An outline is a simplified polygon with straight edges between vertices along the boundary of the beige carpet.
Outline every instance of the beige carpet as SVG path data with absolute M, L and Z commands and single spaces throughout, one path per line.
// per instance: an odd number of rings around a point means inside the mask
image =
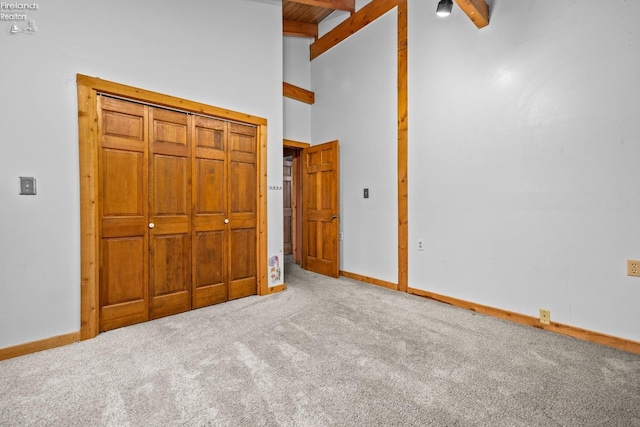
M 417 297 L 345 279 L 328 279 L 287 264 L 287 291 L 267 297 L 251 297 L 101 334 L 95 339 L 48 351 L 0 362 L 0 426 L 387 426 L 392 425 L 495 426 L 640 426 L 640 356 L 499 320 Z

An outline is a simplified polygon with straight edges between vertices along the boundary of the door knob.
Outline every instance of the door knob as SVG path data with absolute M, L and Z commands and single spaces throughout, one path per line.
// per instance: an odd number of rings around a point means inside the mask
M 333 215 L 332 214 L 331 219 L 335 219 L 339 218 L 339 215 Z
M 230 223 L 229 222 L 229 219 L 225 219 L 224 222 L 226 224 Z
M 156 226 L 155 225 L 154 223 L 149 223 L 148 227 L 150 228 L 148 229 L 152 229 Z

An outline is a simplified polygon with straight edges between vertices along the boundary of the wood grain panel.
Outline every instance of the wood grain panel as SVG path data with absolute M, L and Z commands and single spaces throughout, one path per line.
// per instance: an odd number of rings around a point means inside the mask
M 145 164 L 145 157 L 143 152 L 136 152 L 108 149 L 104 149 L 102 155 L 102 176 L 103 216 L 144 216 L 144 207 L 146 199 L 144 180 Z
M 306 89 L 296 86 L 286 82 L 283 82 L 283 96 L 292 99 L 305 103 L 310 104 L 315 104 L 315 93 Z
M 332 13 L 333 13 L 333 10 L 329 8 L 301 4 L 293 1 L 285 0 L 283 2 L 283 19 L 289 21 L 294 21 L 306 23 L 318 24 Z
M 135 146 L 136 142 L 142 145 L 146 143 L 145 134 L 146 136 L 146 122 L 144 119 L 145 109 L 142 105 L 117 99 L 103 97 L 101 100 L 101 110 L 102 114 L 101 127 L 101 132 L 102 138 L 108 140 L 113 137 L 125 139 L 128 147 Z
M 112 136 L 128 138 L 141 141 L 143 138 L 144 129 L 143 128 L 144 122 L 142 116 L 131 114 L 126 114 L 123 112 L 116 112 L 105 109 L 103 110 L 104 116 L 103 120 L 104 126 L 103 136 Z M 133 114 L 136 110 L 140 110 L 139 106 L 135 106 L 138 108 L 129 108 Z M 114 100 L 109 100 L 106 104 L 115 104 Z
M 283 23 L 283 35 L 286 36 L 301 37 L 305 37 L 317 39 L 318 35 L 318 24 L 312 23 L 300 22 L 284 20 Z
M 188 203 L 188 189 L 186 184 L 188 181 L 188 171 L 189 167 L 188 158 L 159 155 L 153 156 L 153 174 L 154 178 L 153 185 L 153 210 L 154 216 L 173 215 L 185 215 L 189 212 Z
M 247 229 L 231 229 L 229 239 L 229 299 L 233 299 L 249 295 L 253 295 L 257 293 L 256 245 L 256 231 L 254 227 Z
M 484 27 L 489 24 L 489 6 L 485 0 L 455 0 L 458 5 L 479 29 Z
M 285 0 L 284 4 L 285 3 L 292 3 L 296 4 L 316 7 L 329 9 L 334 10 L 340 10 L 353 12 L 355 8 L 355 0 Z
M 162 235 L 154 237 L 153 252 L 153 261 L 151 273 L 151 279 L 153 292 L 154 296 L 166 295 L 175 292 L 188 290 L 188 272 L 190 267 L 189 244 L 189 238 L 184 234 L 176 235 Z
M 102 281 L 106 286 L 102 287 L 101 301 L 104 306 L 119 304 L 140 300 L 146 300 L 147 287 L 145 282 L 144 265 L 146 259 L 145 252 L 147 251 L 145 239 L 141 237 L 104 239 L 102 246 L 103 260 Z
M 230 280 L 233 281 L 246 278 L 255 277 L 256 272 L 255 267 L 255 229 L 236 229 L 231 231 L 230 236 L 230 255 L 231 263 Z
M 99 330 L 103 331 L 143 321 L 148 319 L 148 237 L 144 225 L 147 214 L 147 146 L 146 107 L 126 101 L 100 97 L 98 107 L 102 113 L 98 115 L 99 151 L 99 189 L 101 234 L 99 252 L 100 277 L 99 302 Z
M 225 174 L 224 170 L 225 166 L 223 160 L 213 160 L 202 158 L 196 158 L 196 177 L 195 181 L 196 187 L 195 199 L 196 197 L 195 210 L 196 215 L 207 214 L 212 214 L 223 215 L 225 210 L 225 203 L 224 190 Z
M 66 345 L 79 341 L 81 338 L 81 332 L 72 332 L 72 333 L 60 335 L 40 340 L 0 349 L 0 361 L 22 356 L 25 355 L 58 347 Z
M 149 311 L 152 319 L 186 311 L 191 308 L 191 291 L 192 257 L 191 234 L 191 146 L 192 130 L 189 116 L 185 113 L 149 107 L 150 136 L 149 153 L 151 159 L 150 164 L 149 222 L 154 224 L 150 229 L 150 242 Z
M 257 126 L 267 126 L 267 119 L 223 108 L 213 106 L 185 99 L 114 82 L 94 77 L 78 74 L 76 78 L 77 84 L 90 90 L 89 97 L 97 97 L 97 93 L 109 94 L 151 104 L 163 106 L 170 108 L 178 109 L 204 115 L 251 124 Z M 82 123 L 87 125 L 90 126 L 90 123 Z
M 366 283 L 382 287 L 393 290 L 398 290 L 398 285 L 394 283 L 386 281 L 355 273 L 345 271 L 341 270 L 340 275 L 348 278 L 360 281 Z
M 307 148 L 311 146 L 311 144 L 304 142 L 296 141 L 287 139 L 283 139 L 283 147 L 287 148 L 291 148 L 302 149 Z
M 201 125 L 196 125 L 196 133 L 195 135 L 196 147 L 205 147 L 217 150 L 224 150 L 224 128 L 206 127 L 203 123 L 205 118 L 199 117 L 198 120 Z M 218 121 L 213 121 L 214 123 L 218 123 Z
M 232 162 L 230 166 L 230 177 L 234 191 L 230 193 L 230 212 L 235 214 L 240 213 L 246 213 L 255 214 L 255 199 L 256 195 L 255 176 L 255 164 Z
M 228 241 L 226 226 L 224 220 L 228 218 L 228 159 L 227 155 L 229 142 L 228 133 L 228 123 L 210 117 L 195 117 L 194 145 L 196 149 L 193 155 L 194 166 L 193 185 L 193 221 L 192 225 L 193 235 L 193 286 L 192 307 L 198 308 L 228 300 L 228 257 L 227 253 Z
M 398 287 L 400 291 L 406 292 L 408 287 L 409 253 L 409 248 L 408 173 L 408 71 L 408 6 L 406 0 L 401 0 L 398 5 L 398 15 L 397 36 L 398 40 L 397 51 L 397 58 L 398 116 L 397 166 L 398 210 Z
M 195 282 L 196 288 L 200 288 L 215 285 L 224 284 L 226 275 L 225 260 L 225 231 L 213 231 L 211 232 L 199 232 L 196 236 L 196 273 Z
M 100 316 L 101 265 L 102 231 L 107 230 L 110 239 L 141 237 L 148 240 L 148 220 L 153 219 L 153 212 L 149 212 L 150 203 L 144 204 L 144 216 L 129 215 L 102 217 L 103 203 L 102 169 L 103 151 L 108 150 L 140 153 L 144 159 L 143 176 L 149 176 L 149 165 L 153 166 L 153 154 L 189 158 L 197 152 L 207 154 L 199 157 L 208 160 L 225 158 L 225 151 L 219 147 L 228 132 L 217 126 L 192 127 L 191 123 L 197 123 L 201 115 L 214 116 L 222 119 L 216 119 L 226 130 L 228 125 L 224 120 L 247 123 L 253 130 L 257 149 L 254 153 L 239 153 L 239 156 L 256 156 L 256 213 L 252 215 L 244 214 L 237 218 L 238 225 L 249 224 L 253 227 L 258 241 L 255 246 L 257 279 L 261 294 L 268 294 L 267 261 L 266 180 L 267 126 L 266 119 L 92 77 L 77 75 L 78 93 L 78 118 L 80 166 L 81 252 L 81 328 L 79 336 L 84 340 L 96 336 L 101 328 L 100 322 L 104 320 L 109 328 L 118 326 Z M 166 120 L 157 108 L 118 99 L 106 98 L 98 93 L 195 113 L 186 119 L 187 145 L 184 144 L 184 124 L 171 118 Z M 176 234 L 185 229 L 180 223 L 181 217 L 191 217 L 191 205 L 187 215 L 168 214 L 156 219 L 159 226 L 152 231 L 157 235 Z M 168 299 L 170 295 L 158 297 L 156 307 L 164 313 L 167 307 L 176 306 Z M 210 134 L 200 138 L 202 144 L 193 150 L 189 147 L 190 133 Z M 203 226 L 218 223 L 204 214 L 193 222 Z M 188 161 L 188 180 L 194 180 L 195 168 Z M 245 285 L 252 280 L 244 280 L 241 288 L 255 291 L 256 283 Z M 149 304 L 139 304 L 139 310 L 149 311 Z M 146 280 L 148 284 L 149 250 L 147 252 Z M 220 294 L 220 290 L 209 286 L 207 292 Z M 112 207 L 113 212 L 130 210 L 125 202 L 126 209 Z M 126 107 L 119 112 L 117 107 L 122 101 Z M 154 115 L 161 123 L 153 126 Z M 123 235 L 118 234 L 118 225 L 122 226 Z M 105 134 L 105 111 L 108 116 Z M 149 194 L 149 188 L 145 187 L 142 193 Z M 141 182 L 153 182 L 152 177 L 148 181 L 143 178 Z M 108 107 L 101 108 L 101 101 Z M 187 200 L 196 200 L 188 195 Z M 132 118 L 137 115 L 143 119 Z
M 338 245 L 339 217 L 339 151 L 338 140 L 327 143 L 313 146 L 303 150 L 303 183 L 305 198 L 303 209 L 303 246 L 302 267 L 315 272 L 337 278 L 339 274 L 339 249 Z
M 101 206 L 99 195 L 99 188 L 100 174 L 99 168 L 100 138 L 98 128 L 95 123 L 99 121 L 98 115 L 97 96 L 96 92 L 87 86 L 79 84 L 77 89 L 78 115 L 79 182 L 80 198 L 80 331 L 79 335 L 81 340 L 89 339 L 95 337 L 99 331 L 99 314 L 100 310 L 99 295 L 100 242 L 99 223 L 98 219 L 100 214 Z

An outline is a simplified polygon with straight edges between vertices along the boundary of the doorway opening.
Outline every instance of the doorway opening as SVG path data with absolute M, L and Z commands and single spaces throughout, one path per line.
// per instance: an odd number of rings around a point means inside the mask
M 302 204 L 303 193 L 301 169 L 302 152 L 304 148 L 310 147 L 310 144 L 295 141 L 285 140 L 283 144 L 283 196 L 284 248 L 285 262 L 292 262 L 299 265 L 302 263 Z

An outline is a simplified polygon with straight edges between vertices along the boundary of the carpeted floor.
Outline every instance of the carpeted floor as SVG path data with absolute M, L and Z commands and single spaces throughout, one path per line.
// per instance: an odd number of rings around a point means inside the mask
M 251 297 L 105 333 L 90 341 L 0 362 L 0 426 L 391 426 L 640 426 L 640 356 L 488 317 L 417 297 L 345 279 L 333 280 L 304 271 L 289 263 L 286 276 L 287 291 L 265 297 Z

